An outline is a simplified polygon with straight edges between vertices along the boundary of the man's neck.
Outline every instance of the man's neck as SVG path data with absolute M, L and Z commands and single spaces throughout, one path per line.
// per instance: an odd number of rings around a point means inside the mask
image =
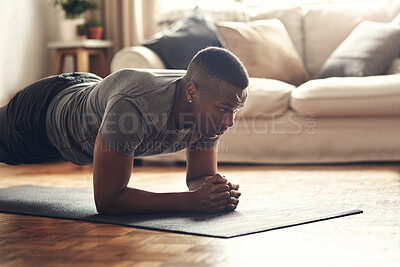
M 191 105 L 187 100 L 186 95 L 186 90 L 184 82 L 181 79 L 178 84 L 179 90 L 179 94 L 174 111 L 174 115 L 175 127 L 178 129 L 190 128 L 193 124 L 193 115 Z

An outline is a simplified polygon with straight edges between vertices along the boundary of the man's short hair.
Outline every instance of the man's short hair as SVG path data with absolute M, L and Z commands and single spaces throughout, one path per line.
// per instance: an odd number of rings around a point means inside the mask
M 222 80 L 240 89 L 244 89 L 249 85 L 248 73 L 244 66 L 236 56 L 226 49 L 218 47 L 209 47 L 200 51 L 193 57 L 188 66 L 187 72 L 185 77 L 187 82 L 193 81 L 196 82 L 202 81 L 213 82 L 217 82 Z

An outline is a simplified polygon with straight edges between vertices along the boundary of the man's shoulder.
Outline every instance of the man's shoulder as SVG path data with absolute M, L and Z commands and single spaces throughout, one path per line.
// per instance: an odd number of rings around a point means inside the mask
M 124 69 L 114 73 L 115 77 L 119 77 L 116 81 L 124 80 L 129 80 L 129 82 L 125 82 L 118 87 L 121 87 L 117 90 L 109 97 L 107 105 L 110 109 L 113 105 L 113 110 L 124 113 L 131 111 L 136 112 L 143 116 L 150 116 L 161 125 L 165 124 L 172 110 L 178 93 L 177 90 L 177 82 L 179 78 L 175 77 L 168 77 L 158 76 L 148 72 L 143 72 L 131 69 Z
M 179 73 L 173 74 L 175 73 L 169 73 L 164 71 L 160 72 L 156 70 L 140 69 L 127 68 L 116 71 L 108 76 L 113 76 L 113 78 L 121 79 L 125 80 L 129 80 L 146 81 L 150 83 L 164 84 L 170 82 L 168 81 L 173 81 L 183 76 L 183 74 Z
M 116 71 L 109 75 L 112 76 L 122 78 L 127 78 L 132 77 L 139 78 L 150 79 L 154 77 L 155 76 L 151 73 L 146 71 L 141 71 L 137 69 L 128 68 L 122 69 Z

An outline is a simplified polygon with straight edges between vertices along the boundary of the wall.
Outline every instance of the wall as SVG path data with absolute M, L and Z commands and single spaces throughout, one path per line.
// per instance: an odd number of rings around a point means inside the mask
M 39 79 L 53 74 L 53 64 L 54 52 L 47 49 L 47 42 L 58 39 L 58 22 L 62 17 L 62 13 L 54 7 L 52 0 L 0 0 L 0 95 L 0 105 L 7 103 L 15 93 L 31 83 Z

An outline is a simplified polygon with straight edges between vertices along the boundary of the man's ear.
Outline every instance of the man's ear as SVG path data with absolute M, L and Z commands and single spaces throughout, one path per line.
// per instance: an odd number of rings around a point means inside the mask
M 188 102 L 191 102 L 195 100 L 198 96 L 198 90 L 196 84 L 193 82 L 189 82 L 186 89 L 186 97 Z

